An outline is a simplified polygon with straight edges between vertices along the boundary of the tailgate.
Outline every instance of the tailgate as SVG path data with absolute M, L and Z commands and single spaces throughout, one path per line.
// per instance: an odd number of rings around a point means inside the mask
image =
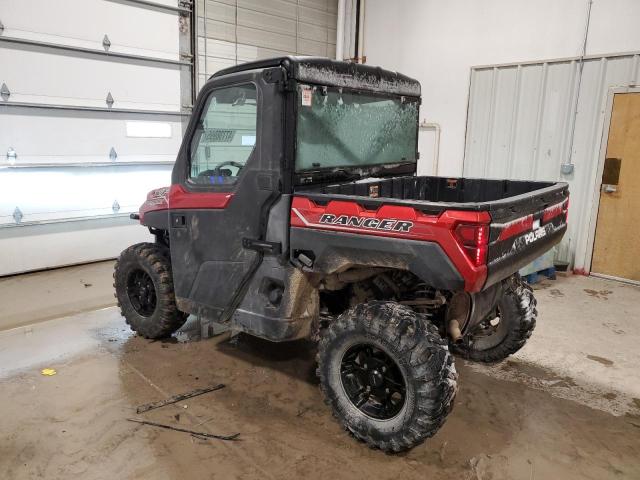
M 568 185 L 564 183 L 558 183 L 549 187 L 493 203 L 490 210 L 492 219 L 487 258 L 487 277 L 485 288 L 511 275 L 540 256 L 559 242 L 566 231 L 569 199 Z

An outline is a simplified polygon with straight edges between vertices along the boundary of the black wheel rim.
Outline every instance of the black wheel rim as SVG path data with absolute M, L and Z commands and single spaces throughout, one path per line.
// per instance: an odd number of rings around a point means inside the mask
M 508 327 L 507 322 L 504 318 L 499 308 L 497 308 L 494 314 L 490 315 L 475 327 L 471 333 L 470 344 L 472 349 L 479 351 L 483 351 L 488 350 L 497 346 L 506 338 L 508 331 Z
M 157 302 L 156 291 L 152 279 L 148 273 L 141 269 L 137 269 L 130 272 L 127 282 L 127 292 L 131 303 L 136 312 L 142 316 L 149 317 L 154 313 Z
M 387 420 L 396 416 L 403 408 L 406 396 L 406 385 L 404 377 L 395 361 L 384 351 L 370 344 L 358 344 L 349 348 L 344 355 L 341 362 L 341 379 L 344 391 L 353 405 L 364 414 L 377 420 Z

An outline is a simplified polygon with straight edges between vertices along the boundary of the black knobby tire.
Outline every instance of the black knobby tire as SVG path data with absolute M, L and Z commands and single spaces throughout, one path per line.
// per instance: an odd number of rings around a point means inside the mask
M 517 274 L 506 280 L 504 293 L 498 304 L 498 313 L 499 322 L 496 328 L 483 330 L 479 328 L 475 331 L 471 331 L 461 344 L 452 346 L 452 351 L 460 354 L 469 360 L 488 363 L 494 363 L 505 359 L 522 348 L 531 336 L 535 327 L 537 317 L 536 300 L 533 294 L 533 289 Z
M 446 339 L 441 338 L 436 327 L 428 321 L 427 317 L 397 303 L 381 301 L 358 305 L 346 311 L 323 332 L 318 347 L 317 361 L 318 365 L 317 373 L 326 402 L 332 409 L 334 415 L 349 432 L 372 447 L 389 452 L 397 452 L 414 447 L 435 434 L 442 425 L 452 408 L 457 389 L 457 375 L 452 357 L 449 352 Z M 361 410 L 350 398 L 347 391 L 343 367 L 350 351 L 356 348 L 368 348 L 392 360 L 404 381 L 404 397 L 401 408 L 390 418 L 375 418 Z
M 142 243 L 131 246 L 123 251 L 116 262 L 114 272 L 114 279 L 115 295 L 122 314 L 133 331 L 146 338 L 155 339 L 168 337 L 184 324 L 188 315 L 178 310 L 176 306 L 169 250 L 162 245 L 150 243 Z

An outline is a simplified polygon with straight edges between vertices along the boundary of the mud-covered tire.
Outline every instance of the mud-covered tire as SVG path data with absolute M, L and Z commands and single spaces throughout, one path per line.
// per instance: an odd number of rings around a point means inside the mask
M 114 279 L 115 296 L 122 315 L 133 331 L 148 339 L 156 339 L 168 337 L 184 324 L 188 315 L 178 310 L 175 300 L 170 257 L 169 250 L 162 245 L 150 243 L 140 243 L 125 249 L 120 255 L 116 262 L 113 275 Z M 143 314 L 139 305 L 134 306 L 135 298 L 130 292 L 132 275 L 143 275 L 145 279 L 149 278 L 153 289 L 151 295 L 155 301 L 153 307 Z
M 500 339 L 498 344 L 483 348 L 483 342 L 474 339 L 473 334 L 461 343 L 452 346 L 452 351 L 470 360 L 479 362 L 490 363 L 498 362 L 515 353 L 523 347 L 532 334 L 536 324 L 537 315 L 536 302 L 531 286 L 524 281 L 517 273 L 506 281 L 504 293 L 498 304 L 498 309 L 501 323 L 504 322 L 504 337 Z
M 414 447 L 435 434 L 442 425 L 452 409 L 457 389 L 457 373 L 445 339 L 441 338 L 436 327 L 428 321 L 427 317 L 397 303 L 380 301 L 357 305 L 344 313 L 322 332 L 317 355 L 317 373 L 325 400 L 341 424 L 357 438 L 365 442 L 371 447 L 390 452 L 398 452 Z M 401 410 L 391 418 L 380 420 L 367 415 L 354 404 L 346 392 L 342 378 L 343 359 L 351 347 L 369 343 L 390 357 L 398 367 L 405 382 L 406 394 Z

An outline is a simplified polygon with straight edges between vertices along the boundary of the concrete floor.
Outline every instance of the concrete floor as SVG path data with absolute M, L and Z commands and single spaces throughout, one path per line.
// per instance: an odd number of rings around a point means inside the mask
M 314 376 L 314 348 L 304 342 L 276 345 L 243 336 L 231 342 L 227 335 L 197 342 L 188 328 L 170 342 L 150 342 L 131 334 L 114 306 L 0 333 L 0 479 L 120 479 L 245 478 L 252 479 L 335 478 L 576 479 L 640 478 L 640 354 L 637 323 L 640 318 L 640 288 L 582 276 L 540 284 L 536 293 L 540 308 L 539 324 L 530 342 L 519 354 L 497 366 L 488 367 L 457 360 L 460 388 L 455 408 L 442 430 L 423 445 L 401 455 L 386 455 L 362 446 L 339 428 L 321 399 Z M 224 389 L 136 416 L 135 406 L 219 382 L 227 385 Z M 183 433 L 127 422 L 133 417 L 219 434 L 240 433 L 240 441 L 200 440 Z M 42 367 L 56 368 L 57 374 L 49 377 L 39 374 Z
M 104 307 L 115 305 L 112 276 L 114 260 L 94 263 L 0 278 L 0 330 L 7 329 Z

